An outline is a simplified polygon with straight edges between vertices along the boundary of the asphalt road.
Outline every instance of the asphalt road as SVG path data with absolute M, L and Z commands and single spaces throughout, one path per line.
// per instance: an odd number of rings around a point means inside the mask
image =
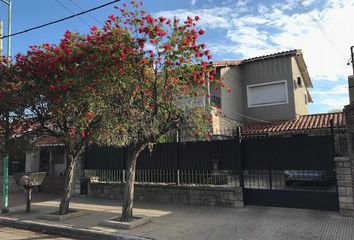
M 69 240 L 73 238 L 66 238 L 44 234 L 32 232 L 30 231 L 22 230 L 6 227 L 0 226 L 0 240 L 47 240 L 51 239 L 64 240 Z

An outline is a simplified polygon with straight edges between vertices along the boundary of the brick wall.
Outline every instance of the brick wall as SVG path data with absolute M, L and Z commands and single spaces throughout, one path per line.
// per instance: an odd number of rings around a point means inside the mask
M 343 216 L 354 216 L 354 212 L 353 191 L 353 181 L 351 169 L 351 162 L 349 157 L 337 157 L 335 159 L 337 175 L 338 194 L 339 200 L 340 214 Z
M 344 216 L 350 216 L 354 217 L 354 201 L 353 197 L 354 193 L 353 190 L 354 182 L 353 184 L 354 176 L 354 102 L 349 105 L 345 106 L 344 111 L 345 115 L 347 136 L 348 148 L 348 153 L 349 157 L 341 157 L 335 158 L 337 171 L 337 179 L 339 199 L 340 210 L 340 214 Z M 349 86 L 351 80 L 349 77 Z M 351 95 L 351 100 L 353 97 Z
M 242 188 L 238 187 L 203 186 L 179 186 L 173 185 L 151 184 L 135 184 L 135 195 L 134 199 L 138 201 L 164 202 L 167 203 L 175 203 L 192 205 L 215 206 L 237 208 L 241 208 L 245 205 L 243 203 Z M 124 184 L 120 183 L 90 183 L 89 187 L 88 196 L 107 199 L 113 199 L 122 200 L 124 192 Z

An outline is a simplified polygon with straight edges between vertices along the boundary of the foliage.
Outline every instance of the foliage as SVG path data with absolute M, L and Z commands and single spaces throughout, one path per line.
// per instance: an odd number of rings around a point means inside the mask
M 156 18 L 146 13 L 137 2 L 133 1 L 130 10 L 124 3 L 122 8 L 116 7 L 120 10 L 121 18 L 111 15 L 112 25 L 106 28 L 112 29 L 121 27 L 130 32 L 131 37 L 130 42 L 132 47 L 124 57 L 124 62 L 117 81 L 111 81 L 110 93 L 105 100 L 108 110 L 104 115 L 104 126 L 96 136 L 96 141 L 122 146 L 130 146 L 136 144 L 148 144 L 155 143 L 165 134 L 178 129 L 183 129 L 192 133 L 196 136 L 208 137 L 209 127 L 211 121 L 210 110 L 205 102 L 208 97 L 207 86 L 207 81 L 216 82 L 215 76 L 216 72 L 206 60 L 211 59 L 210 51 L 206 49 L 205 44 L 197 44 L 198 37 L 204 34 L 204 30 L 195 27 L 199 17 L 188 17 L 184 22 L 176 18 L 172 20 L 161 17 Z
M 0 63 L 0 151 L 13 156 L 20 154 L 27 150 L 30 150 L 32 147 L 29 140 L 29 132 L 23 130 L 28 128 L 26 122 L 21 120 L 24 110 L 21 100 L 16 94 L 17 90 L 16 86 L 13 84 L 12 80 L 14 77 L 14 69 L 12 65 L 7 58 L 1 56 Z
M 206 49 L 205 44 L 199 44 L 197 40 L 205 31 L 196 27 L 199 17 L 189 17 L 184 21 L 177 19 L 156 18 L 146 13 L 137 2 L 132 1 L 130 10 L 124 3 L 122 8 L 117 7 L 120 16 L 110 15 L 102 28 L 92 27 L 89 34 L 84 35 L 67 31 L 58 45 L 45 43 L 39 46 L 31 46 L 27 53 L 16 55 L 14 63 L 9 69 L 1 65 L 1 71 L 8 75 L 5 88 L 0 88 L 5 93 L 12 89 L 10 95 L 4 95 L 10 102 L 14 100 L 21 110 L 21 121 L 43 133 L 59 138 L 65 143 L 69 162 L 69 166 L 65 184 L 64 194 L 59 211 L 61 215 L 69 212 L 70 192 L 74 176 L 75 165 L 86 144 L 92 140 L 102 143 L 123 146 L 128 146 L 130 160 L 127 185 L 127 192 L 129 196 L 129 207 L 123 207 L 131 217 L 132 200 L 136 159 L 145 146 L 151 146 L 168 133 L 177 129 L 192 130 L 195 136 L 207 137 L 211 120 L 210 112 L 207 105 L 201 103 L 209 97 L 207 91 L 208 81 L 217 83 L 215 77 L 216 72 L 207 61 L 211 59 L 210 51 Z M 220 85 L 226 87 L 221 79 Z M 11 105 L 7 104 L 4 109 Z
M 59 45 L 45 44 L 38 46 L 30 46 L 30 50 L 26 54 L 17 54 L 13 67 L 14 75 L 11 79 L 11 85 L 16 91 L 17 96 L 25 107 L 25 115 L 22 120 L 31 123 L 40 133 L 56 137 L 65 143 L 68 160 L 68 172 L 66 177 L 64 193 L 59 210 L 60 214 L 66 214 L 69 210 L 70 195 L 72 183 L 74 178 L 74 170 L 78 157 L 83 151 L 85 146 L 90 140 L 94 131 L 99 128 L 102 118 L 102 113 L 106 112 L 104 102 L 110 82 L 117 80 L 117 73 L 119 74 L 124 61 L 123 55 L 128 54 L 130 36 L 127 30 L 118 27 L 109 29 L 112 20 L 107 20 L 104 28 L 101 32 L 94 26 L 89 35 L 82 35 L 67 31 L 61 40 Z

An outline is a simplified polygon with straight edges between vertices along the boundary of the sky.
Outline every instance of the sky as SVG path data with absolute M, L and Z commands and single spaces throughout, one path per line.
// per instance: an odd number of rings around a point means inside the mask
M 346 64 L 350 58 L 350 46 L 354 44 L 354 29 L 353 25 L 354 7 L 354 0 L 231 0 L 143 0 L 145 9 L 154 16 L 158 16 L 186 18 L 188 16 L 201 16 L 199 26 L 207 31 L 201 39 L 213 53 L 213 60 L 242 59 L 294 49 L 301 49 L 303 53 L 314 87 L 310 90 L 314 103 L 309 105 L 309 113 L 324 113 L 334 109 L 341 109 L 349 102 L 347 82 L 347 76 L 352 74 L 352 68 Z M 35 26 L 65 17 L 105 3 L 110 0 L 13 0 L 13 14 L 12 33 Z M 26 51 L 29 45 L 36 45 L 46 43 L 58 43 L 63 34 L 67 30 L 84 33 L 89 31 L 89 27 L 95 25 L 99 27 L 109 14 L 119 14 L 113 7 L 129 1 L 124 0 L 120 2 L 95 11 L 85 15 L 37 30 L 12 37 L 12 55 Z M 0 17 L 6 27 L 7 21 L 7 6 L 0 1 Z M 6 40 L 3 47 L 6 49 Z

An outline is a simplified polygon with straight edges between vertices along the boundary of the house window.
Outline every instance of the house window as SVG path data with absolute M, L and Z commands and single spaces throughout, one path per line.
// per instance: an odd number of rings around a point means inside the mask
M 309 104 L 308 103 L 308 98 L 306 93 L 304 94 L 305 100 L 305 105 Z
M 301 77 L 297 77 L 297 84 L 300 88 L 302 86 L 302 82 Z
M 247 97 L 248 107 L 253 107 L 270 106 L 274 105 L 287 104 L 288 102 L 288 98 L 287 81 L 285 80 L 281 80 L 283 81 L 279 81 L 261 84 L 248 85 L 247 88 Z

